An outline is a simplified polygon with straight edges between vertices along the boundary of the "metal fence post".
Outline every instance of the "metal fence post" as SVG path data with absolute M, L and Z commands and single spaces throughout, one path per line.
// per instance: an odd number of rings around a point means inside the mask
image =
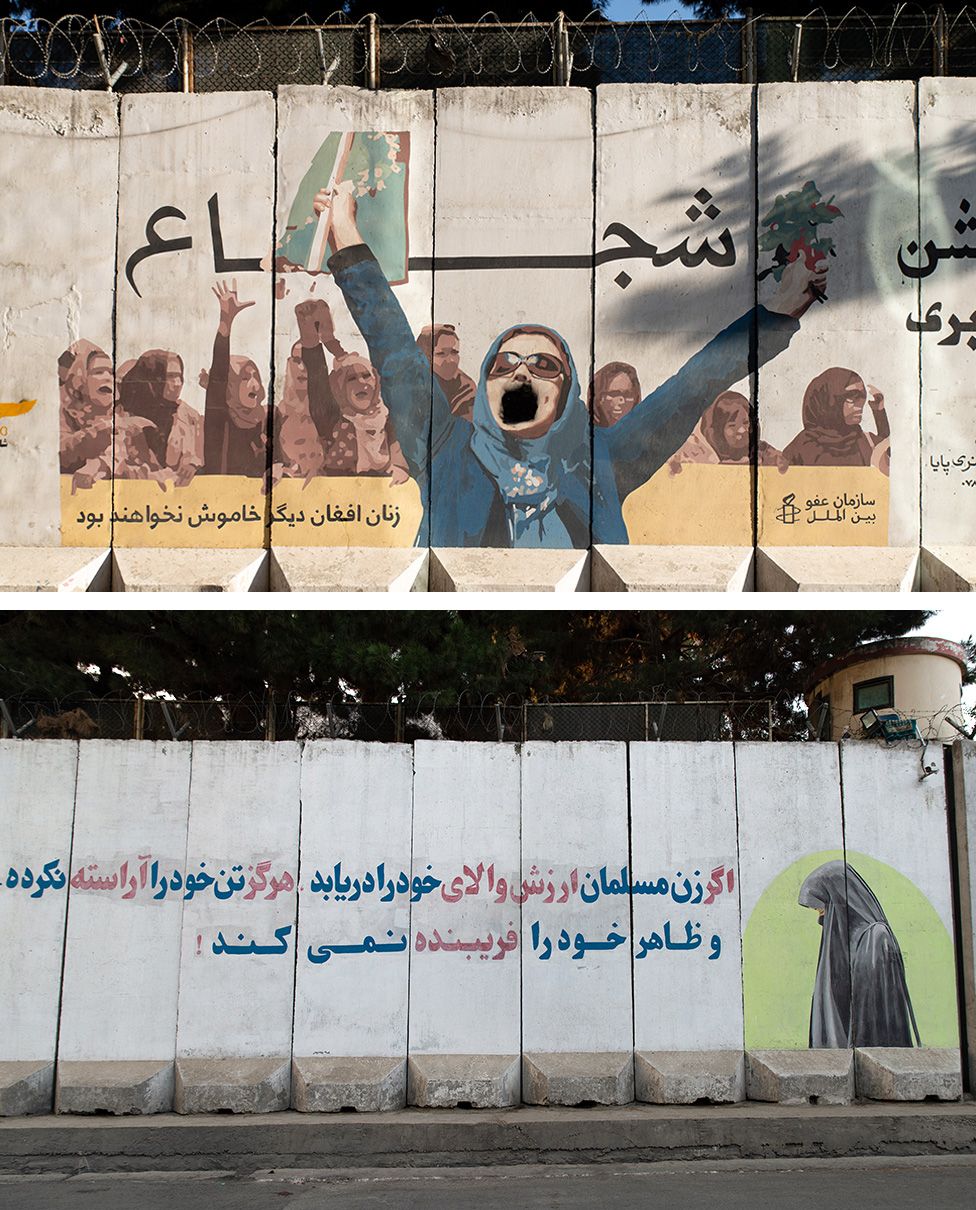
M 192 93 L 194 89 L 193 44 L 193 36 L 186 19 L 182 18 L 180 22 L 181 28 L 181 88 L 183 93 Z
M 379 28 L 377 15 L 371 12 L 367 17 L 367 88 L 374 91 L 378 90 L 380 86 L 379 57 Z
M 935 17 L 933 47 L 933 74 L 937 76 L 944 76 L 948 74 L 949 43 L 948 36 L 948 29 L 945 8 L 940 5 L 937 9 Z
M 497 739 L 499 743 L 504 743 L 504 729 L 501 706 L 497 701 L 495 707 L 495 714 L 497 734 Z
M 741 39 L 742 71 L 742 82 L 750 84 L 757 82 L 758 73 L 757 66 L 755 27 L 752 8 L 745 8 L 742 24 Z
M 558 12 L 553 27 L 553 81 L 556 86 L 568 86 L 570 82 L 571 68 L 571 59 L 568 33 L 564 12 Z
M 132 737 L 136 740 L 141 740 L 144 738 L 145 716 L 145 704 L 144 699 L 138 697 L 134 699 L 133 708 L 133 716 Z
M 772 742 L 773 736 L 773 703 L 770 699 L 767 704 L 768 714 L 768 740 Z
M 276 738 L 276 706 L 274 692 L 269 692 L 266 699 L 265 720 L 265 733 L 264 737 L 266 741 L 273 742 Z

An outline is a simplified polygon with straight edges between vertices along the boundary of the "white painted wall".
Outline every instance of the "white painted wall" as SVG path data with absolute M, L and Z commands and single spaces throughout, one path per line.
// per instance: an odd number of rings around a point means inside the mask
M 102 891 L 70 887 L 60 1031 L 59 1057 L 64 1060 L 166 1060 L 175 1056 L 183 894 L 167 888 L 162 899 L 154 898 L 164 884 L 152 885 L 152 862 L 158 862 L 159 879 L 185 869 L 190 770 L 190 744 L 90 740 L 80 744 L 71 877 L 109 879 L 110 886 Z
M 414 756 L 413 875 L 422 878 L 432 871 L 442 885 L 412 906 L 409 1050 L 421 1053 L 518 1054 L 520 1043 L 520 926 L 521 920 L 519 858 L 520 808 L 520 761 L 516 749 L 510 745 L 418 741 Z M 441 940 L 451 946 L 482 941 L 482 948 L 458 950 L 440 948 Z
M 3 831 L 0 843 L 0 937 L 4 938 L 5 974 L 0 984 L 0 1059 L 53 1061 L 55 1056 L 70 858 L 78 745 L 71 741 L 52 741 L 43 745 L 44 767 L 42 780 L 38 777 L 37 745 L 11 739 L 0 741 L 0 783 L 3 787 Z
M 591 251 L 593 210 L 592 187 L 593 149 L 590 95 L 574 89 L 465 87 L 437 91 L 437 118 L 435 244 L 438 258 L 585 256 Z M 537 324 L 556 330 L 572 352 L 584 400 L 589 379 L 592 322 L 591 271 L 587 268 L 437 269 L 434 282 L 434 322 L 456 325 L 461 346 L 461 368 L 477 383 L 490 344 L 505 330 L 517 324 Z M 457 508 L 458 500 L 438 495 L 437 462 L 432 469 L 433 510 Z
M 920 319 L 934 306 L 933 318 L 941 319 L 941 331 L 921 335 L 921 370 L 923 387 L 921 484 L 924 544 L 976 544 L 976 428 L 970 335 L 963 333 L 955 345 L 939 344 L 952 336 L 951 317 L 970 324 L 976 278 L 970 259 L 941 258 L 935 271 L 920 280 Z M 929 241 L 943 249 L 976 247 L 976 234 L 967 224 L 976 212 L 976 190 L 973 186 L 974 157 L 969 139 L 976 114 L 976 85 L 972 80 L 939 78 L 919 81 L 920 235 L 917 242 L 924 248 Z M 931 259 L 923 252 L 908 262 L 927 266 Z M 962 234 L 955 227 L 957 221 L 965 225 Z M 965 213 L 959 203 L 969 202 Z
M 581 894 L 593 895 L 603 866 L 608 880 L 619 877 L 628 863 L 628 831 L 626 747 L 623 743 L 531 743 L 522 748 L 522 880 L 535 886 L 523 903 L 522 994 L 523 1049 L 528 1052 L 625 1051 L 633 1045 L 632 975 L 630 906 L 626 895 L 600 895 L 587 904 Z M 579 934 L 585 942 L 608 943 L 611 936 L 626 938 L 613 949 L 580 952 L 575 940 Z M 532 925 L 538 924 L 538 944 L 533 946 Z M 574 870 L 579 890 L 573 890 Z
M 405 1056 L 407 1048 L 407 1012 L 411 894 L 396 887 L 401 872 L 409 882 L 411 864 L 412 753 L 409 746 L 325 740 L 304 745 L 301 775 L 302 813 L 298 943 L 293 1053 L 297 1056 Z M 310 961 L 309 952 L 318 957 L 321 945 L 361 945 L 367 936 L 384 946 L 406 941 L 404 948 L 394 952 L 332 953 L 325 962 Z M 394 881 L 393 895 L 375 886 L 379 864 L 384 865 L 384 882 Z M 329 887 L 327 891 L 313 889 L 316 872 Z M 341 862 L 339 893 L 335 889 L 335 866 Z M 372 890 L 363 887 L 367 875 L 371 876 Z M 359 895 L 351 880 L 358 880 Z
M 632 743 L 630 753 L 632 879 L 637 883 L 667 882 L 668 893 L 633 895 L 635 1050 L 740 1049 L 742 1042 L 741 940 L 740 935 L 734 756 L 732 744 Z M 665 942 L 665 923 L 672 941 L 683 944 L 700 936 L 702 942 L 693 949 L 648 948 L 639 943 L 655 934 Z
M 26 415 L 0 419 L 6 430 L 7 448 L 0 448 L 0 514 L 3 520 L 1 544 L 55 546 L 62 542 L 59 473 L 60 444 L 58 359 L 73 342 L 84 336 L 112 355 L 113 275 L 118 168 L 118 115 L 116 98 L 99 92 L 19 87 L 0 88 L 0 209 L 4 216 L 0 234 L 3 292 L 0 307 L 0 345 L 3 349 L 0 402 L 37 401 Z M 65 544 L 74 544 L 70 534 L 64 535 Z
M 188 873 L 208 875 L 216 881 L 183 901 L 177 1057 L 254 1057 L 290 1054 L 296 944 L 298 882 L 300 749 L 298 743 L 228 742 L 193 743 L 187 851 Z M 225 950 L 224 941 L 232 947 L 253 943 L 285 949 L 281 952 L 237 954 Z
M 258 91 L 239 93 L 129 95 L 122 100 L 119 199 L 117 311 L 118 366 L 152 348 L 176 352 L 184 361 L 183 401 L 200 416 L 204 414 L 205 390 L 198 380 L 201 371 L 210 369 L 220 310 L 212 288 L 236 280 L 239 300 L 253 303 L 234 319 L 230 342 L 231 356 L 246 356 L 258 366 L 266 393 L 270 383 L 272 278 L 268 271 L 216 272 L 208 200 L 217 194 L 224 255 L 229 258 L 260 258 L 267 267 L 273 231 L 275 112 L 272 96 Z M 116 527 L 117 544 L 175 546 L 261 546 L 267 540 L 263 512 L 259 523 L 189 528 L 191 505 L 186 503 L 184 523 L 155 527 L 130 523 Z M 158 511 L 192 499 L 194 516 L 206 501 L 211 512 L 241 508 L 240 490 L 223 495 L 219 476 L 202 475 L 186 488 L 170 486 L 165 494 L 155 483 L 116 485 L 116 498 L 138 507 L 147 502 Z M 157 233 L 164 238 L 192 238 L 192 248 L 148 257 L 132 269 L 138 295 L 125 277 L 129 257 L 146 243 L 146 221 L 161 206 L 177 207 L 187 218 L 161 218 Z
M 911 546 L 917 544 L 919 527 L 918 484 L 919 434 L 918 336 L 905 328 L 916 301 L 914 283 L 902 277 L 896 260 L 899 244 L 906 244 L 917 234 L 917 191 L 913 83 L 882 82 L 779 83 L 759 85 L 758 114 L 759 166 L 759 221 L 765 216 L 777 196 L 798 189 L 813 179 L 826 202 L 832 197 L 844 216 L 817 230 L 834 241 L 836 257 L 828 257 L 827 303 L 813 303 L 787 351 L 759 369 L 760 436 L 781 451 L 802 430 L 802 396 L 812 379 L 832 366 L 850 369 L 882 391 L 891 428 L 890 520 L 887 535 L 871 530 L 871 545 Z M 784 494 L 796 491 L 803 514 L 792 527 L 768 520 L 759 542 L 816 545 L 838 543 L 839 526 L 829 521 L 811 522 L 806 497 L 829 493 L 832 501 L 841 489 L 835 478 L 854 484 L 854 478 L 840 469 L 814 483 L 796 477 L 792 468 L 784 477 L 773 471 L 766 484 L 772 507 L 778 507 Z M 864 528 L 847 527 L 843 544 L 859 542 Z M 776 289 L 772 276 L 760 284 L 760 303 Z M 864 407 L 863 431 L 874 432 L 871 410 Z M 771 253 L 762 253 L 757 266 L 760 272 L 771 263 Z
M 722 231 L 727 228 L 736 250 L 732 267 L 699 266 L 691 269 L 676 261 L 658 268 L 646 257 L 610 261 L 596 268 L 595 367 L 617 360 L 637 368 L 644 397 L 668 379 L 723 328 L 753 307 L 754 261 L 752 87 L 739 85 L 605 85 L 597 89 L 596 116 L 597 189 L 595 234 L 597 251 L 628 247 L 621 235 L 603 236 L 610 224 L 621 223 L 663 253 L 688 240 L 688 247 L 696 251 L 706 239 L 718 251 Z M 741 484 L 744 494 L 728 481 L 727 468 L 691 466 L 672 476 L 664 467 L 659 492 L 638 506 L 638 518 L 628 514 L 632 541 L 644 541 L 632 526 L 654 527 L 654 519 L 643 512 L 661 512 L 661 503 L 674 502 L 670 533 L 681 527 L 681 536 L 669 539 L 666 526 L 652 532 L 653 541 L 689 541 L 689 511 L 696 513 L 694 538 L 699 544 L 728 543 L 733 519 L 745 542 L 752 541 L 748 470 Z M 752 395 L 748 378 L 726 387 Z M 707 204 L 722 212 L 713 219 L 703 212 Z M 710 201 L 694 198 L 702 188 L 712 195 Z M 616 280 L 622 272 L 632 280 L 622 288 Z M 713 400 L 702 399 L 698 417 Z M 700 212 L 695 220 L 686 212 L 693 207 Z M 742 515 L 730 519 L 729 507 Z

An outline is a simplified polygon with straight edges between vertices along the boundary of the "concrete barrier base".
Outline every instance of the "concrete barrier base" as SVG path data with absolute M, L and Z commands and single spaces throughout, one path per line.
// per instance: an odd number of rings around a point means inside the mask
M 406 1103 L 406 1061 L 401 1058 L 373 1057 L 309 1057 L 293 1059 L 292 1094 L 293 1108 L 302 1112 L 338 1112 L 346 1109 L 364 1112 L 390 1111 L 404 1108 Z
M 268 577 L 268 553 L 261 549 L 161 548 L 116 548 L 112 552 L 112 590 L 118 592 L 151 592 L 172 591 L 195 592 L 245 592 L 266 590 Z
M 581 592 L 589 589 L 589 553 L 578 550 L 437 549 L 430 552 L 430 592 Z
M 622 546 L 598 545 L 593 547 L 590 591 L 622 591 L 631 592 L 686 591 L 734 592 L 751 591 L 754 586 L 754 552 L 752 547 L 672 546 Z
M 376 548 L 272 547 L 269 574 L 269 590 L 279 592 L 404 592 L 427 591 L 428 552 L 414 548 Z
M 658 1104 L 718 1104 L 739 1102 L 745 1100 L 745 1068 L 743 1052 L 736 1050 L 655 1052 L 635 1052 L 635 1091 L 637 1101 Z
M 862 547 L 760 547 L 756 553 L 756 589 L 763 592 L 864 591 L 891 592 L 911 592 L 917 587 L 918 571 L 918 550 L 914 548 Z
M 902 1047 L 877 1047 L 855 1049 L 855 1077 L 858 1096 L 881 1101 L 923 1101 L 927 1100 L 956 1101 L 962 1097 L 962 1085 L 959 1050 L 954 1049 Z
M 429 1055 L 415 1054 L 410 1056 L 407 1067 L 407 1099 L 409 1105 L 426 1108 L 503 1108 L 518 1105 L 520 1101 L 520 1061 L 517 1055 Z
M 801 1050 L 761 1050 L 746 1052 L 746 1092 L 750 1100 L 776 1102 L 782 1105 L 822 1104 L 827 1105 L 848 1105 L 854 1098 L 854 1070 L 853 1051 L 848 1049 L 805 1049 Z
M 101 1112 L 113 1114 L 149 1114 L 169 1112 L 173 1109 L 174 1089 L 174 1064 L 172 1060 L 162 1061 L 63 1061 L 58 1065 L 55 1100 L 56 1112 L 68 1114 L 87 1114 Z
M 942 545 L 922 548 L 920 556 L 920 586 L 922 591 L 967 592 L 976 591 L 976 546 Z
M 4 546 L 0 549 L 0 592 L 72 592 L 109 591 L 111 587 L 111 552 L 107 549 L 84 547 L 32 547 Z
M 186 1114 L 228 1111 L 239 1113 L 267 1113 L 288 1109 L 291 1099 L 291 1062 L 288 1056 L 281 1057 L 244 1059 L 230 1058 L 221 1059 L 209 1058 L 176 1059 L 174 1108 L 177 1112 Z
M 634 1101 L 634 1061 L 632 1052 L 590 1052 L 586 1053 L 535 1053 L 523 1055 L 522 1072 L 522 1100 L 529 1105 L 558 1106 L 624 1105 Z
M 0 1116 L 16 1116 L 36 1114 L 51 1114 L 54 1096 L 54 1064 L 50 1061 L 1 1061 L 0 1066 Z

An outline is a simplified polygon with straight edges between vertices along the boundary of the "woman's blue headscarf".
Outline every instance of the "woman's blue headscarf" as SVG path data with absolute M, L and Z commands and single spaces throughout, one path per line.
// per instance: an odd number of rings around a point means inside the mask
M 576 369 L 567 344 L 555 330 L 538 324 L 519 324 L 502 332 L 492 343 L 483 361 L 473 407 L 471 448 L 483 468 L 495 482 L 503 502 L 514 547 L 564 548 L 573 544 L 557 510 L 564 478 L 577 472 L 589 462 L 589 417 L 582 399 Z M 487 399 L 487 375 L 503 342 L 522 332 L 546 336 L 561 349 L 568 377 L 563 383 L 560 410 L 547 432 L 537 438 L 524 438 L 499 428 Z

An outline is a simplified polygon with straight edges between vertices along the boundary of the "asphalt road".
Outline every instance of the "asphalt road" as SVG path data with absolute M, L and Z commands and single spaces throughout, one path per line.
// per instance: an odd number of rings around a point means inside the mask
M 6 1210 L 61 1210 L 85 1206 L 107 1210 L 282 1210 L 475 1210 L 517 1206 L 521 1210 L 612 1210 L 719 1207 L 723 1210 L 788 1210 L 795 1206 L 892 1210 L 972 1206 L 976 1200 L 976 1156 L 925 1159 L 825 1160 L 685 1163 L 428 1169 L 379 1169 L 273 1172 L 238 1178 L 228 1173 L 97 1174 L 83 1172 L 34 1176 L 0 1176 L 0 1205 Z

